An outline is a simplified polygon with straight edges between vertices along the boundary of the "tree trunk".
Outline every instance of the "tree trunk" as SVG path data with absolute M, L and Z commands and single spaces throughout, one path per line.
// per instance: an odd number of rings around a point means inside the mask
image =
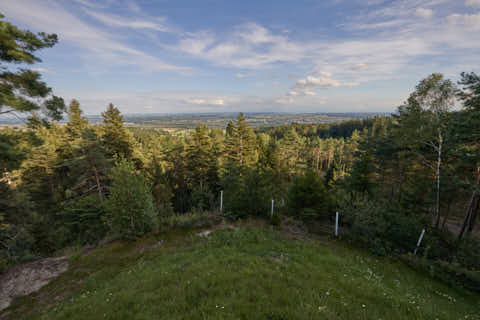
M 436 216 L 436 220 L 435 227 L 438 229 L 440 222 L 440 177 L 441 179 L 440 174 L 441 162 L 442 152 L 443 138 L 441 133 L 439 129 L 438 135 L 439 139 L 438 150 L 438 155 L 436 172 L 437 180 L 436 204 L 435 212 Z
M 462 227 L 459 234 L 457 238 L 457 241 L 460 241 L 462 238 L 467 227 L 470 223 L 470 221 L 472 213 L 473 206 L 476 196 L 477 198 L 477 193 L 478 192 L 474 191 L 470 200 L 467 210 Z
M 103 194 L 102 187 L 100 181 L 98 172 L 95 165 L 93 165 L 93 169 L 96 182 L 99 195 L 100 201 L 103 201 Z
M 446 228 L 445 227 L 448 217 L 449 217 L 451 208 L 452 200 L 448 202 L 447 212 L 445 214 L 442 225 L 442 230 Z
M 472 232 L 475 224 L 476 217 L 477 217 L 480 205 L 480 195 L 476 189 L 475 189 L 470 200 L 462 228 L 458 236 L 457 241 L 461 240 L 466 229 L 468 229 L 468 232 Z M 480 186 L 480 168 L 477 168 L 477 172 L 476 187 Z
M 477 217 L 480 205 L 480 195 L 477 194 L 477 195 L 472 206 L 472 209 L 470 215 L 469 223 L 468 227 L 467 232 L 470 233 L 473 231 Z

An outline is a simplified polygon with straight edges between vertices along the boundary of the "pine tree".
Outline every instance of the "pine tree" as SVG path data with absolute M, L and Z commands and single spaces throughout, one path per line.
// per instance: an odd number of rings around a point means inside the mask
M 461 160 L 461 166 L 466 173 L 466 181 L 469 181 L 469 188 L 471 193 L 461 230 L 458 236 L 458 240 L 461 240 L 465 232 L 471 233 L 479 216 L 480 208 L 480 77 L 474 73 L 461 73 L 462 78 L 459 84 L 463 86 L 463 90 L 459 94 L 460 99 L 463 101 L 464 109 L 457 114 L 454 123 L 455 138 L 458 143 L 458 148 L 457 152 L 458 156 Z
M 112 184 L 110 188 L 110 193 L 105 205 L 110 225 L 113 231 L 125 238 L 134 238 L 142 235 L 155 228 L 158 222 L 155 213 L 153 199 L 150 188 L 147 184 L 142 173 L 137 173 L 132 163 L 121 159 L 111 173 Z
M 132 143 L 132 139 L 131 135 L 125 127 L 123 117 L 118 109 L 114 105 L 110 103 L 106 111 L 102 112 L 102 116 L 104 124 L 104 133 L 102 140 L 105 146 L 112 156 L 120 158 L 131 159 L 133 154 Z
M 218 178 L 218 161 L 213 148 L 214 144 L 211 137 L 209 135 L 209 130 L 207 126 L 197 126 L 193 134 L 191 135 L 186 154 L 186 165 L 188 172 L 188 180 L 189 186 L 193 193 L 195 199 L 193 199 L 194 205 L 203 209 L 207 209 L 213 205 L 214 192 L 217 190 Z
M 236 124 L 229 122 L 227 129 L 225 150 L 227 161 L 235 163 L 242 168 L 252 167 L 257 161 L 256 139 L 252 128 L 248 124 L 243 114 L 241 112 L 236 119 Z
M 78 101 L 74 99 L 70 103 L 68 112 L 69 120 L 66 126 L 67 133 L 69 133 L 72 137 L 76 138 L 80 136 L 83 131 L 85 130 L 88 125 L 88 120 L 82 116 L 83 111 L 81 110 L 80 105 Z
M 62 98 L 52 95 L 52 89 L 47 86 L 46 83 L 40 80 L 41 76 L 38 72 L 24 69 L 13 71 L 11 67 L 4 66 L 4 64 L 32 64 L 36 62 L 41 62 L 40 58 L 34 55 L 36 51 L 54 46 L 58 40 L 56 34 L 48 34 L 41 32 L 36 35 L 32 32 L 28 31 L 23 31 L 8 22 L 1 20 L 5 17 L 0 13 L 0 61 L 2 64 L 0 70 L 0 115 L 5 114 L 29 115 L 32 121 L 39 120 L 37 111 L 42 111 L 46 117 L 56 120 L 60 120 L 65 109 L 65 105 Z

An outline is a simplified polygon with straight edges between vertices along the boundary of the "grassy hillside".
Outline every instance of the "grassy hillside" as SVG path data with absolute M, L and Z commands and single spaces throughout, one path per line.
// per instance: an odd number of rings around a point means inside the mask
M 238 319 L 480 319 L 480 296 L 466 291 L 452 289 L 412 270 L 400 263 L 371 256 L 359 250 L 349 248 L 340 243 L 322 240 L 294 239 L 285 234 L 263 228 L 242 227 L 234 230 L 218 231 L 204 238 L 189 234 L 172 234 L 144 239 L 135 243 L 114 243 L 72 258 L 70 270 L 34 295 L 16 300 L 8 310 L 8 319 Z

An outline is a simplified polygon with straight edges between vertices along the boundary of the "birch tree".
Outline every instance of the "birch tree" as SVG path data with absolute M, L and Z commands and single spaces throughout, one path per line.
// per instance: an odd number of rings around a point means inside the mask
M 428 166 L 434 171 L 435 181 L 434 224 L 438 229 L 440 221 L 440 206 L 442 162 L 445 154 L 447 150 L 445 150 L 450 111 L 454 107 L 456 95 L 456 86 L 449 80 L 444 78 L 442 74 L 435 73 L 420 81 L 415 90 L 410 96 L 406 104 L 400 107 L 397 118 L 399 123 L 400 135 L 402 142 L 411 151 L 418 155 L 424 165 Z M 432 151 L 435 156 L 433 162 L 430 155 Z

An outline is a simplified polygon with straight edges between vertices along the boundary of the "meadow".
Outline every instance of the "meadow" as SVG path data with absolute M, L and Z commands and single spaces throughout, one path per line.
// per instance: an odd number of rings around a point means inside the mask
M 480 319 L 480 295 L 459 289 L 453 289 L 422 274 L 391 258 L 378 258 L 342 242 L 327 238 L 295 237 L 272 227 L 243 225 L 214 232 L 205 237 L 200 237 L 191 231 L 172 231 L 131 242 L 114 242 L 87 252 L 73 252 L 68 271 L 35 294 L 15 300 L 13 304 L 4 314 L 5 319 Z

